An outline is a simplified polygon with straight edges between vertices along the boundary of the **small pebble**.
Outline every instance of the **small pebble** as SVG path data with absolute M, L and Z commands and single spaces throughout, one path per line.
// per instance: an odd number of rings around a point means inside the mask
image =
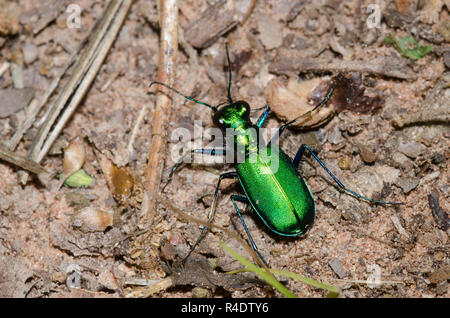
M 450 42 L 450 20 L 446 19 L 441 23 L 441 24 L 438 29 L 437 32 L 443 37 L 445 42 Z
M 447 68 L 450 68 L 450 51 L 446 51 L 444 54 L 444 62 Z
M 69 205 L 75 207 L 75 210 L 80 210 L 89 206 L 89 201 L 83 194 L 76 192 L 70 192 L 65 195 L 67 202 L 68 200 Z
M 368 164 L 372 164 L 375 160 L 375 155 L 372 150 L 365 146 L 361 144 L 358 144 L 359 149 L 361 157 L 364 162 Z
M 45 76 L 49 73 L 52 67 L 52 60 L 51 58 L 46 56 L 42 56 L 40 59 L 39 72 L 40 75 Z
M 395 182 L 396 185 L 401 188 L 405 194 L 407 194 L 417 187 L 419 183 L 419 179 L 415 177 L 404 177 L 402 178 L 398 178 Z
M 445 253 L 441 251 L 437 251 L 439 252 L 434 253 L 434 260 L 437 262 L 441 262 L 444 258 L 445 257 Z
M 1 4 L 0 7 L 0 35 L 13 35 L 18 33 L 20 29 L 20 25 L 17 17 L 11 12 L 10 11 L 9 13 L 7 1 L 5 4 Z
M 24 55 L 22 50 L 18 49 L 19 50 L 14 50 L 11 54 L 11 59 L 10 57 L 11 62 L 15 63 L 16 64 L 22 68 L 23 68 L 24 64 Z
M 433 164 L 439 164 L 445 162 L 445 157 L 442 153 L 436 152 L 433 156 L 431 160 Z
M 258 24 L 259 38 L 262 43 L 266 49 L 270 50 L 281 46 L 283 39 L 282 35 L 282 31 L 283 26 L 279 23 L 271 18 L 270 16 L 266 15 L 261 15 L 258 20 Z
M 399 12 L 396 10 L 388 9 L 383 12 L 383 18 L 388 26 L 392 28 L 401 28 L 406 24 L 411 22 L 412 18 L 403 15 Z
M 82 275 L 82 271 L 81 267 L 77 264 L 71 264 L 67 266 L 66 273 L 67 274 L 65 282 L 66 282 L 66 286 L 70 289 L 75 288 L 80 288 L 81 286 Z
M 329 133 L 328 137 L 328 141 L 333 144 L 337 144 L 341 143 L 344 139 L 338 127 L 337 126 Z
M 333 258 L 328 261 L 328 264 L 331 268 L 337 275 L 340 279 L 344 278 L 348 275 L 347 274 L 345 270 L 342 266 L 341 262 L 336 258 Z
M 63 284 L 65 282 L 66 278 L 66 277 L 62 272 L 56 271 L 57 272 L 53 272 L 51 278 L 52 282 Z
M 421 143 L 413 142 L 409 142 L 407 143 L 400 143 L 398 147 L 398 150 L 407 156 L 411 158 L 416 158 L 421 155 L 422 155 L 427 151 L 427 147 Z
M 192 291 L 193 295 L 193 298 L 210 298 L 211 296 L 211 292 L 209 289 L 202 287 L 194 287 Z
M 117 284 L 115 279 L 113 275 L 110 270 L 106 270 L 102 272 L 101 272 L 98 277 L 98 280 L 101 285 L 111 290 L 116 290 L 117 288 Z
M 340 157 L 338 161 L 338 166 L 343 170 L 350 170 L 351 164 L 352 166 L 352 156 L 350 155 L 345 155 L 341 157 Z
M 392 156 L 392 160 L 400 166 L 398 167 L 400 167 L 405 170 L 408 171 L 414 168 L 414 162 L 402 153 L 398 152 L 395 152 Z

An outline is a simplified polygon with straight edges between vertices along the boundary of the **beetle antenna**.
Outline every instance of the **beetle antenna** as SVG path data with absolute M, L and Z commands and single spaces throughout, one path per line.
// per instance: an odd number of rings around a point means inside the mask
M 171 90 L 187 99 L 196 103 L 199 104 L 203 105 L 209 108 L 215 112 L 217 111 L 217 107 L 213 106 L 209 104 L 198 100 L 186 95 L 171 87 L 161 82 L 155 81 L 154 81 L 150 83 L 149 88 L 153 85 L 155 84 L 163 86 Z
M 227 60 L 228 64 L 228 73 L 229 77 L 228 82 L 228 98 L 229 104 L 232 104 L 233 102 L 231 96 L 232 75 L 231 64 L 229 53 L 228 45 L 227 43 L 225 44 Z

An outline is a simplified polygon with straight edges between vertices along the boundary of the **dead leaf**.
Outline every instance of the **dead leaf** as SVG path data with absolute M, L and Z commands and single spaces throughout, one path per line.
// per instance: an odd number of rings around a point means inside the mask
M 324 98 L 329 90 L 330 82 L 321 78 L 317 78 L 300 82 L 292 78 L 288 82 L 287 86 L 284 86 L 279 80 L 275 79 L 270 82 L 268 86 L 267 100 L 272 110 L 279 117 L 288 121 L 292 120 L 312 110 L 317 103 Z M 322 107 L 309 116 L 291 126 L 300 127 L 305 129 L 317 127 L 328 121 L 334 114 L 334 107 Z
M 78 138 L 74 139 L 76 140 L 71 141 L 69 145 L 65 148 L 64 153 L 64 158 L 63 163 L 62 174 L 60 178 L 60 182 L 57 189 L 59 189 L 67 178 L 77 171 L 80 170 L 84 163 L 86 155 L 84 146 L 82 141 Z
M 134 185 L 134 181 L 132 176 L 125 167 L 118 168 L 113 162 L 102 155 L 98 154 L 99 159 L 99 163 L 108 185 L 108 187 L 115 200 L 119 202 L 124 203 L 130 196 L 132 192 Z
M 338 81 L 337 86 L 331 98 L 331 102 L 334 106 L 337 112 L 340 112 L 344 110 L 350 110 L 354 112 L 365 113 L 374 111 L 382 107 L 383 99 L 379 96 L 371 97 L 364 95 L 365 91 L 365 87 L 362 83 L 361 73 L 357 72 L 353 72 L 348 75 L 344 76 Z
M 450 265 L 443 265 L 443 266 L 439 268 L 435 271 L 430 273 L 428 276 L 429 279 L 431 283 L 436 284 L 446 280 L 450 279 Z
M 4 118 L 8 117 L 18 111 L 27 106 L 33 97 L 34 95 L 34 88 L 12 89 L 4 89 L 0 90 L 0 118 Z
M 86 207 L 76 212 L 72 217 L 72 224 L 75 228 L 79 228 L 83 232 L 102 232 L 106 230 L 106 228 L 113 226 L 114 217 L 114 213 L 109 211 L 104 211 L 96 207 Z

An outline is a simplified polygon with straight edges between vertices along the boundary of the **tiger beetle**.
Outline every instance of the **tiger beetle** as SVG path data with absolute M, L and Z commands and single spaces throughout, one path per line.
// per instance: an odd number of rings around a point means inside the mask
M 237 179 L 245 195 L 231 195 L 231 200 L 249 239 L 252 248 L 263 262 L 267 264 L 258 249 L 249 231 L 236 202 L 240 202 L 250 205 L 264 223 L 272 232 L 285 237 L 296 237 L 305 233 L 312 224 L 315 216 L 315 205 L 312 194 L 304 180 L 297 170 L 306 149 L 320 165 L 331 177 L 342 190 L 357 198 L 376 204 L 391 205 L 399 205 L 403 203 L 374 200 L 357 193 L 344 186 L 306 144 L 300 146 L 293 161 L 278 147 L 274 145 L 285 128 L 309 116 L 320 107 L 327 103 L 336 87 L 341 75 L 337 76 L 330 90 L 323 100 L 307 112 L 281 126 L 275 135 L 266 146 L 256 145 L 250 142 L 264 123 L 270 111 L 269 105 L 256 110 L 264 110 L 255 124 L 249 118 L 250 110 L 249 104 L 244 101 L 232 102 L 231 93 L 232 76 L 228 46 L 226 46 L 226 53 L 228 65 L 228 88 L 227 95 L 228 103 L 213 106 L 183 94 L 177 90 L 161 82 L 152 81 L 150 87 L 155 84 L 163 86 L 191 101 L 207 107 L 213 111 L 213 121 L 224 133 L 226 129 L 232 129 L 235 135 L 233 152 L 238 145 L 245 151 L 245 160 L 236 164 L 236 171 L 222 173 L 219 177 L 208 217 L 208 221 L 202 230 L 200 235 L 183 262 L 190 256 L 205 234 L 214 214 L 221 183 L 223 179 Z M 225 156 L 229 150 L 225 148 L 213 148 L 211 149 L 194 149 L 184 155 L 172 168 L 166 183 L 162 190 L 169 184 L 178 166 L 183 163 L 185 157 L 196 153 L 214 156 Z M 273 152 L 278 154 L 278 164 L 275 171 L 268 157 Z M 256 160 L 249 160 L 250 154 L 256 155 Z

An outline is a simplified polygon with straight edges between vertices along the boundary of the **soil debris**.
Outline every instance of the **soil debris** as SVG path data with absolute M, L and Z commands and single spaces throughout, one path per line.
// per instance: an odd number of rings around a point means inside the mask
M 438 227 L 445 231 L 449 229 L 450 227 L 450 218 L 448 214 L 439 204 L 439 196 L 438 192 L 434 191 L 428 195 L 429 205 L 431 209 L 434 218 Z

